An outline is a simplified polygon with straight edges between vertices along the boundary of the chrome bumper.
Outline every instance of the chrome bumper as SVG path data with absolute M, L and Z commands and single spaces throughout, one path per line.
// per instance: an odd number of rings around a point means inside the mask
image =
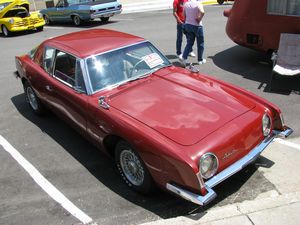
M 207 194 L 203 196 L 193 193 L 178 186 L 173 184 L 167 183 L 166 186 L 167 189 L 172 192 L 187 200 L 199 205 L 205 205 L 214 199 L 217 195 L 212 189 L 212 188 L 228 178 L 236 173 L 241 170 L 249 164 L 257 159 L 257 158 L 266 147 L 271 143 L 274 138 L 278 136 L 283 137 L 287 137 L 294 131 L 288 127 L 285 131 L 280 131 L 274 130 L 272 134 L 266 138 L 258 145 L 251 151 L 245 156 L 227 168 L 210 179 L 205 183 L 205 187 L 207 191 Z
M 94 19 L 104 17 L 110 17 L 121 13 L 122 11 L 122 9 L 117 9 L 119 10 L 113 10 L 109 11 L 99 12 L 97 14 L 97 12 L 90 15 L 91 19 Z

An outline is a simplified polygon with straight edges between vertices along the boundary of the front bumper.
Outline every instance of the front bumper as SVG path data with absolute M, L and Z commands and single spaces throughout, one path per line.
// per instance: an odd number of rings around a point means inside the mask
M 13 26 L 8 29 L 12 32 L 18 32 L 27 30 L 31 30 L 35 29 L 39 27 L 41 27 L 45 25 L 45 24 L 44 20 L 43 22 L 39 22 L 34 24 L 27 25 L 23 25 Z
M 203 196 L 193 193 L 178 186 L 174 184 L 167 183 L 166 186 L 167 189 L 172 192 L 187 200 L 199 205 L 205 205 L 214 199 L 217 195 L 212 189 L 212 188 L 228 178 L 236 173 L 241 170 L 256 159 L 267 146 L 271 143 L 274 138 L 278 136 L 283 137 L 287 137 L 294 131 L 288 127 L 285 131 L 280 131 L 274 130 L 271 135 L 266 138 L 258 145 L 251 151 L 245 156 L 224 170 L 205 182 L 205 187 L 207 191 L 207 194 Z

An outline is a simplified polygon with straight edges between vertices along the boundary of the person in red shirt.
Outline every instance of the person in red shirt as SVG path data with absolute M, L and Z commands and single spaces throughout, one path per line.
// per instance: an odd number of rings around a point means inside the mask
M 173 14 L 177 22 L 177 31 L 176 48 L 176 52 L 177 56 L 181 56 L 182 54 L 181 48 L 182 46 L 183 28 L 183 25 L 185 21 L 184 12 L 183 7 L 185 2 L 189 1 L 187 0 L 174 0 L 173 3 Z M 195 54 L 192 52 L 190 52 L 189 56 L 195 57 Z

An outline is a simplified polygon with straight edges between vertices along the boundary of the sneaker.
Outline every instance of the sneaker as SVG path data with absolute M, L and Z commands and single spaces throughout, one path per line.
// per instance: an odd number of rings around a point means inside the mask
M 199 65 L 204 64 L 206 63 L 206 59 L 202 59 L 202 60 L 198 62 Z
M 186 61 L 182 56 L 182 54 L 178 56 L 181 63 L 185 66 L 186 66 Z
M 191 57 L 196 57 L 195 53 L 194 52 L 190 52 L 189 55 Z
M 182 54 L 176 54 L 178 58 L 182 58 Z

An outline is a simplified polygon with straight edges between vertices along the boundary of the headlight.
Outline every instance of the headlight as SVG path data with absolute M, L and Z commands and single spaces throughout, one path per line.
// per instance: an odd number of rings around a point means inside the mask
M 262 119 L 262 128 L 263 134 L 264 136 L 268 136 L 270 134 L 271 130 L 271 120 L 269 116 L 267 115 L 269 114 L 264 114 L 263 118 Z
M 205 179 L 207 179 L 213 176 L 214 176 L 217 171 L 218 167 L 218 160 L 216 156 L 212 153 L 205 153 L 205 154 L 201 156 L 199 164 L 199 168 L 201 176 Z
M 38 15 L 38 19 L 39 17 L 40 19 L 43 18 L 42 14 L 40 12 Z
M 14 19 L 11 18 L 9 21 L 10 24 L 14 24 Z

